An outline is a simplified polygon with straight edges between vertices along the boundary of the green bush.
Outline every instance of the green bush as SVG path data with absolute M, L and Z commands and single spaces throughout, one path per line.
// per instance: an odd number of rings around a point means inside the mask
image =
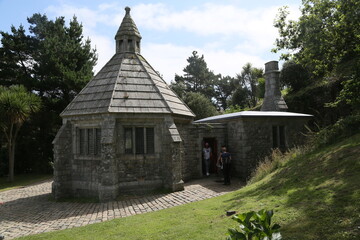
M 229 236 L 225 239 L 230 240 L 280 240 L 282 239 L 281 235 L 279 231 L 281 225 L 275 224 L 271 225 L 271 219 L 273 215 L 273 210 L 267 211 L 263 209 L 258 212 L 252 211 L 245 213 L 235 215 L 232 219 L 239 223 L 239 229 L 234 228 L 228 229 Z
M 360 114 L 354 114 L 356 115 L 351 115 L 346 117 L 346 118 L 339 119 L 335 124 L 325 128 L 321 130 L 317 133 L 315 135 L 314 141 L 317 146 L 322 146 L 333 143 L 343 138 L 349 137 L 356 134 L 360 132 Z

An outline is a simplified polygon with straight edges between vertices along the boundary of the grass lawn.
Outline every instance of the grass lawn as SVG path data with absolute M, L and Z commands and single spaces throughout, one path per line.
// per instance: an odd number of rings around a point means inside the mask
M 237 224 L 224 214 L 226 210 L 235 210 L 239 212 L 246 212 L 251 210 L 274 209 L 275 213 L 273 220 L 282 226 L 281 231 L 283 238 L 289 240 L 318 239 L 337 240 L 342 239 L 351 240 L 360 239 L 360 134 L 336 144 L 298 156 L 294 156 L 284 165 L 258 182 L 253 183 L 237 191 L 215 198 L 159 211 L 110 221 L 76 228 L 24 237 L 20 239 L 102 239 L 106 240 L 117 239 L 147 240 L 180 239 L 188 240 L 201 239 L 225 239 L 227 228 L 233 227 Z
M 7 182 L 7 178 L 5 177 L 0 178 L 0 192 L 16 188 L 22 187 L 46 180 L 52 178 L 52 175 L 48 174 L 18 174 L 20 175 L 15 175 L 15 178 L 14 182 Z

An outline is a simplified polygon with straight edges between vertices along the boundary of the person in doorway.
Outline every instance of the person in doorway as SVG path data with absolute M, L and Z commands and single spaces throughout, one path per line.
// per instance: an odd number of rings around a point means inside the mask
M 209 176 L 210 161 L 212 153 L 211 148 L 210 148 L 208 143 L 205 143 L 205 147 L 203 149 L 203 160 L 204 160 L 206 176 Z
M 224 185 L 230 185 L 230 181 L 231 163 L 231 155 L 227 150 L 225 146 L 222 146 L 221 161 L 223 167 L 224 181 Z

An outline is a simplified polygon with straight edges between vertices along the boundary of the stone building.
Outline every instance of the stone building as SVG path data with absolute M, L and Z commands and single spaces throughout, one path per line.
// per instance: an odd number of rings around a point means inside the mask
M 115 36 L 116 50 L 115 54 L 64 110 L 61 114 L 63 124 L 54 140 L 54 174 L 53 193 L 56 199 L 68 197 L 95 197 L 102 201 L 111 200 L 124 193 L 165 188 L 175 191 L 183 190 L 183 180 L 202 177 L 203 172 L 201 153 L 203 144 L 207 142 L 211 145 L 213 153 L 212 172 L 216 172 L 215 161 L 221 145 L 226 144 L 233 155 L 234 163 L 233 175 L 237 177 L 246 178 L 259 159 L 269 153 L 272 148 L 285 148 L 298 144 L 299 136 L 310 115 L 285 112 L 286 104 L 279 93 L 277 61 L 266 63 L 266 97 L 263 112 L 242 112 L 211 117 L 193 122 L 194 114 L 171 89 L 140 53 L 141 47 L 141 36 L 130 15 L 130 8 L 126 8 L 126 14 Z

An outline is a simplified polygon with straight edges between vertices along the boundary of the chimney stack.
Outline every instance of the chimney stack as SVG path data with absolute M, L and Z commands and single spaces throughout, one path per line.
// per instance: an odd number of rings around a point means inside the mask
M 261 111 L 287 111 L 288 107 L 287 107 L 286 103 L 281 95 L 280 86 L 280 82 L 279 77 L 280 73 L 278 65 L 278 61 L 271 61 L 266 63 L 265 64 L 265 94 L 263 103 L 261 109 Z

